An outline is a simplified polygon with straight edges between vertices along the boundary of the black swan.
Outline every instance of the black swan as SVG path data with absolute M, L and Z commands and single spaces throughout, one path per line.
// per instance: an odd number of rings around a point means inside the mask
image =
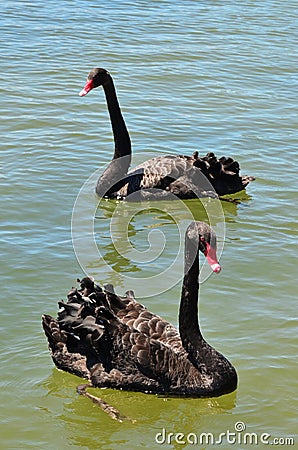
M 206 342 L 201 333 L 198 320 L 199 264 L 199 250 L 203 253 L 214 272 L 219 272 L 221 268 L 216 257 L 216 237 L 214 232 L 205 222 L 192 222 L 187 229 L 185 237 L 185 268 L 179 313 L 179 333 L 173 325 L 147 310 L 145 306 L 137 302 L 132 291 L 128 291 L 124 297 L 116 295 L 112 285 L 106 285 L 103 290 L 90 278 L 86 277 L 81 282 L 81 289 L 73 289 L 68 293 L 68 303 L 58 302 L 60 309 L 57 320 L 48 315 L 42 315 L 42 325 L 47 338 L 52 358 L 58 368 L 89 380 L 91 384 L 79 387 L 79 393 L 86 395 L 96 401 L 105 409 L 112 408 L 101 400 L 86 392 L 86 387 L 105 387 L 168 395 L 203 397 L 219 396 L 234 391 L 237 386 L 237 374 L 230 362 Z
M 118 101 L 113 80 L 109 72 L 101 68 L 95 68 L 89 72 L 86 84 L 79 95 L 84 96 L 91 90 L 102 85 L 104 90 L 113 131 L 115 147 L 113 159 L 97 182 L 96 192 L 99 197 L 103 197 L 123 199 L 132 193 L 139 192 L 140 198 L 161 199 L 178 197 L 184 199 L 208 196 L 215 197 L 238 192 L 244 189 L 255 177 L 239 175 L 240 170 L 239 163 L 231 158 L 222 157 L 218 159 L 212 152 L 202 158 L 198 156 L 198 152 L 194 152 L 192 156 L 178 155 L 171 155 L 159 156 L 146 161 L 129 171 L 131 160 L 131 142 Z

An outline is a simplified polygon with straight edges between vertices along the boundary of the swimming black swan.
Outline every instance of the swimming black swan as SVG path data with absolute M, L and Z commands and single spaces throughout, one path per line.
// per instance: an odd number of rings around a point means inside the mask
M 216 236 L 212 229 L 204 222 L 192 222 L 187 229 L 185 239 L 185 265 L 179 313 L 179 333 L 173 325 L 147 310 L 145 306 L 137 302 L 132 291 L 128 291 L 124 297 L 116 295 L 112 286 L 108 285 L 103 289 L 96 285 L 93 280 L 87 277 L 82 280 L 80 290 L 74 288 L 69 292 L 67 303 L 59 302 L 60 309 L 57 320 L 48 315 L 43 315 L 42 320 L 43 329 L 47 337 L 53 361 L 58 368 L 89 380 L 91 387 L 105 387 L 144 392 L 184 396 L 205 397 L 219 396 L 234 391 L 237 386 L 237 375 L 234 368 L 227 359 L 208 344 L 202 336 L 198 320 L 199 264 L 199 250 L 205 255 L 213 271 L 218 273 L 221 268 L 217 260 L 216 251 Z M 86 393 L 86 384 L 78 391 L 94 399 L 99 399 Z
M 218 159 L 213 153 L 209 153 L 204 157 L 199 157 L 196 151 L 192 156 L 176 155 L 159 156 L 146 161 L 128 172 L 131 161 L 131 141 L 119 105 L 113 80 L 109 72 L 101 68 L 95 68 L 89 72 L 86 84 L 79 95 L 84 96 L 92 89 L 102 85 L 104 89 L 114 137 L 115 147 L 113 160 L 98 180 L 96 190 L 99 197 L 103 197 L 123 199 L 130 194 L 138 191 L 143 197 L 152 199 L 173 198 L 173 195 L 183 199 L 216 195 L 214 189 L 219 196 L 235 193 L 244 189 L 254 177 L 239 175 L 240 170 L 239 163 L 231 158 L 222 157 Z M 206 177 L 209 182 L 206 183 Z M 212 186 L 210 191 L 210 183 Z

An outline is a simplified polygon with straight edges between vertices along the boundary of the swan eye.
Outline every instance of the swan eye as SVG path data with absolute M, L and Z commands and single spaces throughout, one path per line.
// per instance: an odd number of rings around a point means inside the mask
M 200 236 L 200 249 L 205 255 L 205 253 L 207 249 L 205 238 L 202 236 Z

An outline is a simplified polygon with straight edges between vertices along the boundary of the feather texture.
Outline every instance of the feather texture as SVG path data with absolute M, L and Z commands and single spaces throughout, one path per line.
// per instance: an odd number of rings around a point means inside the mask
M 103 290 L 87 277 L 82 280 L 80 289 L 73 288 L 68 294 L 68 303 L 59 302 L 60 310 L 56 319 L 44 314 L 42 322 L 54 363 L 61 369 L 90 380 L 92 386 L 177 395 L 204 396 L 215 396 L 224 394 L 235 390 L 237 385 L 236 371 L 226 358 L 207 343 L 201 334 L 198 318 L 198 281 L 199 269 L 198 252 L 203 252 L 207 257 L 210 246 L 215 250 L 216 242 L 214 233 L 208 225 L 202 222 L 192 222 L 186 231 L 185 246 L 185 275 L 183 281 L 179 315 L 179 332 L 172 324 L 150 311 L 135 299 L 133 292 L 129 291 L 122 297 L 117 295 L 111 285 L 106 285 Z M 218 263 L 216 271 L 220 268 Z
M 200 158 L 197 151 L 190 156 L 182 155 L 172 155 L 158 156 L 146 161 L 129 171 L 131 160 L 131 143 L 129 135 L 119 104 L 113 80 L 109 72 L 104 69 L 97 68 L 90 71 L 86 84 L 80 95 L 83 96 L 96 87 L 102 86 L 105 94 L 113 132 L 115 146 L 113 159 L 97 182 L 96 191 L 99 197 L 124 199 L 133 193 L 139 192 L 138 198 L 134 196 L 134 200 L 143 199 L 157 200 L 162 199 L 171 199 L 175 196 L 184 199 L 231 194 L 242 190 L 255 178 L 250 176 L 241 176 L 239 163 L 231 158 L 222 157 L 218 159 L 212 152 Z

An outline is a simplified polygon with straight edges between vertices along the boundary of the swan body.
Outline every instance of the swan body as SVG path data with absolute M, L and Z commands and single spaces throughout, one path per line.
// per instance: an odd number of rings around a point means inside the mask
M 93 387 L 105 387 L 153 393 L 201 397 L 217 396 L 234 391 L 237 386 L 237 374 L 230 362 L 206 342 L 201 333 L 198 318 L 199 264 L 198 257 L 199 251 L 204 253 L 214 272 L 220 272 L 215 250 L 216 242 L 215 234 L 209 226 L 202 222 L 193 222 L 187 228 L 185 240 L 185 273 L 183 281 L 179 314 L 179 332 L 172 324 L 151 312 L 143 305 L 136 300 L 132 291 L 128 291 L 123 297 L 116 295 L 111 284 L 101 288 L 95 284 L 93 280 L 87 277 L 81 281 L 81 289 L 73 289 L 69 292 L 67 303 L 59 302 L 60 308 L 57 319 L 43 314 L 42 323 L 53 361 L 58 368 L 82 377 L 88 379 Z
M 247 176 L 240 176 L 240 170 L 239 163 L 231 158 L 222 157 L 218 159 L 212 152 L 203 157 L 199 157 L 196 151 L 191 156 L 181 155 L 170 155 L 158 156 L 144 162 L 133 169 L 129 170 L 131 162 L 131 143 L 129 135 L 119 104 L 113 80 L 109 72 L 104 69 L 97 68 L 90 71 L 85 87 L 80 91 L 80 96 L 84 96 L 91 90 L 102 85 L 105 94 L 113 132 L 115 145 L 114 154 L 112 161 L 97 182 L 96 191 L 99 197 L 123 199 L 133 193 L 138 192 L 141 199 L 170 199 L 174 196 L 184 199 L 208 196 L 212 197 L 235 193 L 244 189 L 255 177 Z

